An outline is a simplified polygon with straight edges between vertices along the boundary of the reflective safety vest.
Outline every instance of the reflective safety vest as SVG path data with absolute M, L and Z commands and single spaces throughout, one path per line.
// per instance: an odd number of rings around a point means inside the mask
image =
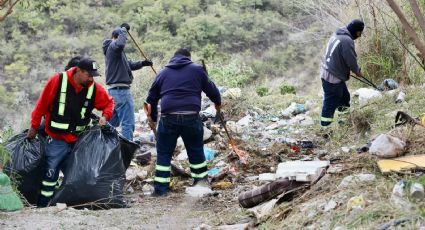
M 53 106 L 49 123 L 49 129 L 54 132 L 59 133 L 78 133 L 85 130 L 85 129 L 90 122 L 90 116 L 94 107 L 95 91 L 96 85 L 94 82 L 90 87 L 84 88 L 78 93 L 76 93 L 72 85 L 69 83 L 67 73 L 64 72 L 59 75 L 59 81 L 60 87 L 58 87 L 57 93 L 53 102 Z

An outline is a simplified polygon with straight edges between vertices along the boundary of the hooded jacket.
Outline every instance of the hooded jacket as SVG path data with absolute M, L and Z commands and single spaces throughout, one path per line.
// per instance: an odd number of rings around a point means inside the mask
M 211 101 L 217 105 L 221 105 L 221 97 L 219 91 L 213 82 L 209 80 L 208 76 L 202 66 L 192 62 L 190 58 L 183 55 L 175 55 L 162 71 L 157 76 L 150 89 L 146 100 L 152 107 L 152 117 L 155 122 L 157 119 L 157 105 L 159 100 L 161 99 L 161 113 L 166 114 L 176 112 L 189 112 L 187 111 L 199 112 L 201 108 L 201 93 L 204 92 Z
M 129 61 L 126 56 L 124 49 L 127 39 L 126 32 L 122 29 L 118 29 L 119 33 L 118 38 L 114 40 L 110 39 L 106 39 L 103 43 L 103 52 L 105 56 L 105 66 L 106 84 L 108 85 L 120 83 L 130 85 L 133 80 L 132 70 L 137 70 L 142 68 L 142 61 Z
M 344 27 L 337 30 L 335 34 L 331 37 L 326 48 L 325 54 L 322 60 L 322 67 L 336 77 L 346 82 L 349 78 L 350 72 L 359 73 L 360 69 L 357 62 L 357 55 L 355 51 L 354 40 L 347 28 Z

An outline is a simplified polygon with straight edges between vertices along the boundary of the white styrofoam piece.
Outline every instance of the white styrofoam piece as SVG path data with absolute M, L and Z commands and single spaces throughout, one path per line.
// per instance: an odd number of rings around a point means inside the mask
M 297 181 L 302 181 L 306 182 L 310 181 L 318 176 L 322 172 L 322 168 L 329 166 L 330 162 L 328 161 L 290 161 L 284 162 L 279 164 L 276 173 L 276 178 L 285 178 L 294 179 Z

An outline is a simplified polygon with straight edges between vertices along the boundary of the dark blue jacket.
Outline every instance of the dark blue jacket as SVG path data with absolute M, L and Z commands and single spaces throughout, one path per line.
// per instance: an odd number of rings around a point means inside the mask
M 199 112 L 201 108 L 201 93 L 204 92 L 214 104 L 221 105 L 221 97 L 219 91 L 213 82 L 209 80 L 208 76 L 202 66 L 194 63 L 188 57 L 181 55 L 175 55 L 162 71 L 157 76 L 150 89 L 146 100 L 152 107 L 152 117 L 155 122 L 157 119 L 157 105 L 159 100 L 161 99 L 161 113 L 164 114 L 175 112 L 192 111 Z
M 142 61 L 129 61 L 126 56 L 124 49 L 127 39 L 126 33 L 124 29 L 119 29 L 120 32 L 116 40 L 108 39 L 104 41 L 102 46 L 105 57 L 105 66 L 106 84 L 108 85 L 118 83 L 131 84 L 133 80 L 132 70 L 137 70 L 142 68 Z
M 343 28 L 339 28 L 336 32 L 330 39 L 327 46 L 325 55 L 323 56 L 322 63 L 322 67 L 336 77 L 346 82 L 349 79 L 350 71 L 357 73 L 361 72 L 357 62 L 357 55 L 355 51 L 354 40 L 350 33 L 346 27 Z

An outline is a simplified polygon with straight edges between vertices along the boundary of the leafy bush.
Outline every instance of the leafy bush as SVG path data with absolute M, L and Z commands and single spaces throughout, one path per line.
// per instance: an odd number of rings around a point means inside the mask
M 280 89 L 280 93 L 281 95 L 290 94 L 296 94 L 296 91 L 294 86 L 290 85 L 289 85 L 285 83 L 285 84 L 282 85 L 278 88 Z
M 253 72 L 251 68 L 246 66 L 243 64 L 239 64 L 232 62 L 227 65 L 223 65 L 213 66 L 209 72 L 209 75 L 216 84 L 231 87 L 242 87 L 249 83 L 253 76 Z
M 259 95 L 261 97 L 268 95 L 268 93 L 269 89 L 267 87 L 261 86 L 259 87 L 257 87 L 256 90 L 257 95 Z

